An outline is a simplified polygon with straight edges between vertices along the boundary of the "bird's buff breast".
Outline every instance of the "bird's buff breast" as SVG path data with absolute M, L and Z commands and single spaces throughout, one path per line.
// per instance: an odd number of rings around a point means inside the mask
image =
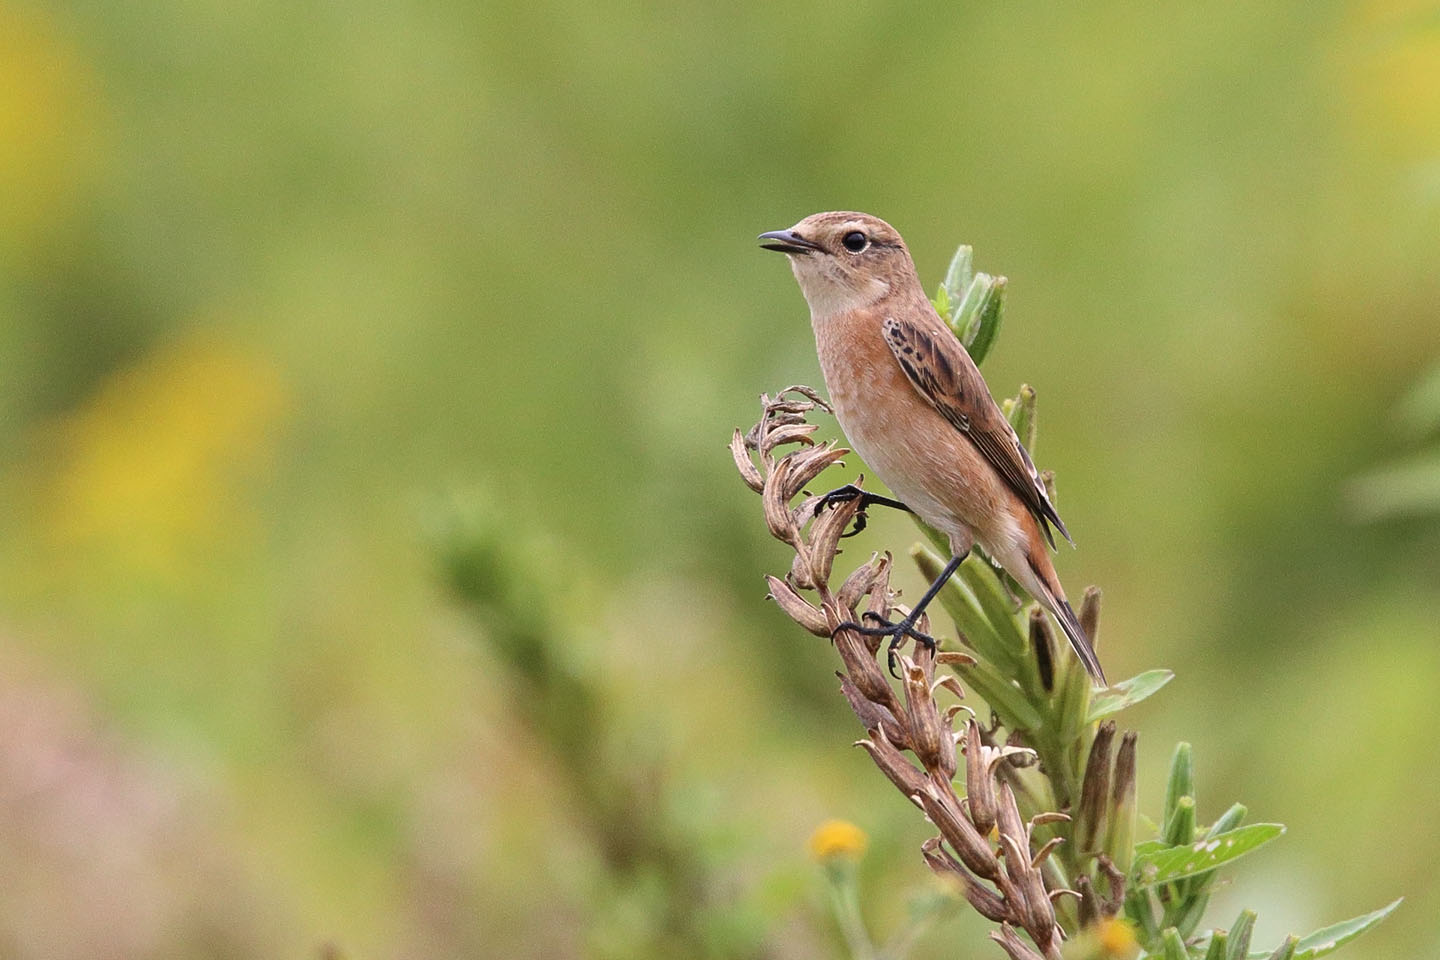
M 818 353 L 827 389 L 838 421 L 852 447 L 888 487 L 930 525 L 949 534 L 973 533 L 983 544 L 1012 537 L 1003 506 L 1003 491 L 996 489 L 992 471 L 972 443 L 952 427 L 916 392 L 881 337 L 879 318 L 843 316 L 815 320 Z

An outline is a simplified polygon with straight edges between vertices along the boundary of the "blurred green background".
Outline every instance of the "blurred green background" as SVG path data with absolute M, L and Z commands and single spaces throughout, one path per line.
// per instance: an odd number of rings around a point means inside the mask
M 1394 407 L 1440 353 L 1440 7 L 1428 2 L 702 4 L 80 2 L 46 7 L 0 0 L 0 737 L 0 953 L 12 958 L 313 956 L 328 941 L 354 957 L 678 955 L 653 928 L 666 883 L 640 870 L 616 880 L 575 775 L 652 778 L 653 801 L 702 880 L 707 949 L 718 955 L 838 956 L 805 838 L 827 816 L 851 819 L 872 836 L 862 870 L 871 920 L 883 934 L 928 880 L 916 846 L 928 833 L 850 742 L 859 731 L 835 690 L 833 653 L 766 603 L 761 575 L 788 565 L 724 450 L 731 428 L 754 422 L 759 392 L 820 379 L 804 306 L 786 266 L 752 239 L 822 208 L 869 210 L 903 231 L 931 288 L 959 242 L 974 244 L 978 268 L 1010 276 L 1006 329 L 985 371 L 997 394 L 1028 380 L 1040 393 L 1039 463 L 1059 473 L 1059 505 L 1081 548 L 1058 559 L 1072 594 L 1093 581 L 1107 591 L 1100 651 L 1113 678 L 1168 665 L 1179 678 L 1129 718 L 1141 731 L 1141 811 L 1158 809 L 1171 744 L 1195 742 L 1204 822 L 1237 798 L 1291 832 L 1251 862 L 1227 896 L 1260 910 L 1257 944 L 1410 897 L 1352 956 L 1415 956 L 1438 950 L 1440 521 L 1432 514 L 1360 524 L 1345 497 L 1353 478 L 1416 447 L 1394 428 Z M 487 618 L 448 590 L 425 519 L 457 489 L 588 693 L 595 749 L 558 750 L 522 705 L 527 687 L 488 640 Z M 937 930 L 921 953 L 998 955 L 968 918 Z M 879 515 L 850 552 L 905 548 L 916 536 L 906 520 Z

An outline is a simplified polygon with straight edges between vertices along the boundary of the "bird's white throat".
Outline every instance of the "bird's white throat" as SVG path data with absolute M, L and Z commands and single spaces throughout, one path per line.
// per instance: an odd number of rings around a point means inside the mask
M 874 277 L 859 277 L 847 273 L 831 262 L 804 255 L 789 255 L 792 270 L 811 310 L 812 318 L 817 321 L 836 314 L 848 312 L 874 303 L 884 297 L 890 290 L 889 281 Z

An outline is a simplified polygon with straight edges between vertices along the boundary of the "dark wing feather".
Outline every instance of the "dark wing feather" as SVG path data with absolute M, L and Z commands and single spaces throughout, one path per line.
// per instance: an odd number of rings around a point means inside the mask
M 913 321 L 889 315 L 882 324 L 886 343 L 916 390 L 955 428 L 968 437 L 1034 514 L 1052 547 L 1055 543 L 1048 525 L 1052 524 L 1068 541 L 1071 537 L 1047 495 L 1034 464 L 1016 434 L 991 397 L 981 375 L 959 341 L 947 329 L 929 329 Z

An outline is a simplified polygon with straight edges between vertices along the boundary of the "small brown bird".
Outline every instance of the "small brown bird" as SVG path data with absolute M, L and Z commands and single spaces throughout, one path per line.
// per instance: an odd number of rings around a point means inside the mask
M 861 212 L 823 212 L 807 217 L 789 229 L 760 234 L 764 248 L 786 253 L 810 309 L 823 374 L 838 421 L 854 448 L 899 498 L 897 502 L 849 487 L 830 492 L 821 505 L 861 496 L 864 502 L 910 510 L 949 537 L 953 558 L 903 621 L 859 628 L 870 635 L 890 635 L 892 652 L 907 635 L 932 646 L 935 641 L 914 628 L 919 616 L 977 543 L 1054 616 L 1096 683 L 1105 684 L 1100 663 L 1055 573 L 1048 551 L 1055 543 L 1050 527 L 1071 538 L 1047 495 L 1033 462 L 991 395 L 976 365 L 927 299 L 904 241 L 888 223 Z

